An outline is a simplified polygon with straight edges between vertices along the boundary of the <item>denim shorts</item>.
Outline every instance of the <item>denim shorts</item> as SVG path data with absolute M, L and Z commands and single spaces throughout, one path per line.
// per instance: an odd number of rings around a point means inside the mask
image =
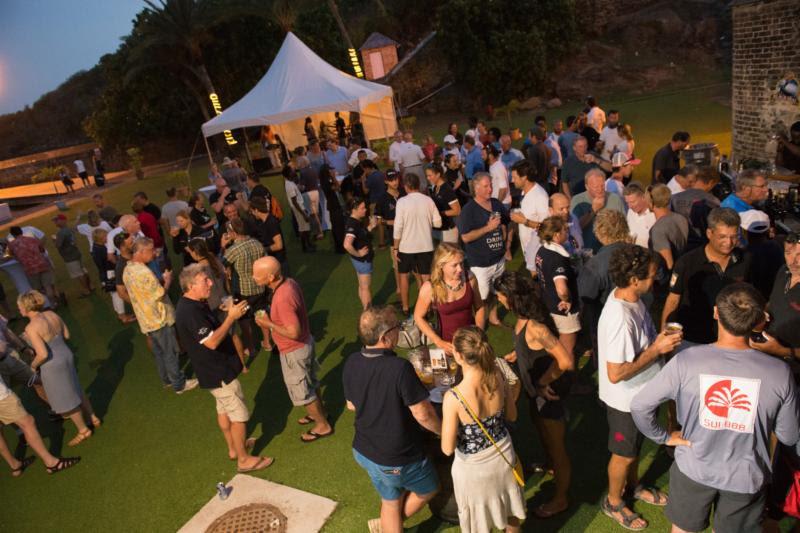
M 369 262 L 361 261 L 357 260 L 351 256 L 350 259 L 358 275 L 362 275 L 371 274 L 373 271 L 373 263 Z
M 393 501 L 399 499 L 406 490 L 421 495 L 431 494 L 438 489 L 438 479 L 435 469 L 427 457 L 420 461 L 397 467 L 379 465 L 360 454 L 357 450 L 353 449 L 353 454 L 357 463 L 366 470 L 374 486 L 382 500 Z

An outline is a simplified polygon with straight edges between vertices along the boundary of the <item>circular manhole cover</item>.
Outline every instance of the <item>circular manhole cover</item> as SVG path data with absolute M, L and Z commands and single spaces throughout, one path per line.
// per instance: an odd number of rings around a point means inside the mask
M 277 507 L 268 504 L 258 503 L 238 507 L 227 512 L 216 519 L 207 529 L 205 533 L 254 533 L 258 532 L 283 533 L 287 531 L 287 519 Z

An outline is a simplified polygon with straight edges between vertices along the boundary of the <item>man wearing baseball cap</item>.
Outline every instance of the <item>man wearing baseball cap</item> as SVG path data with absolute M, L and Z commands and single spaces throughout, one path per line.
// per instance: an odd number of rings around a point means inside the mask
M 606 191 L 615 193 L 622 197 L 624 188 L 630 180 L 634 167 L 640 164 L 642 160 L 629 158 L 624 152 L 618 152 L 613 154 L 611 159 L 612 169 L 612 173 L 606 181 L 605 186 Z
M 444 137 L 443 141 L 444 145 L 444 149 L 442 154 L 442 158 L 445 159 L 449 154 L 453 154 L 460 163 L 461 159 L 461 155 L 455 136 L 449 134 Z
M 752 257 L 751 278 L 753 284 L 765 298 L 769 298 L 777 275 L 784 263 L 784 249 L 775 239 L 771 238 L 769 232 L 771 225 L 769 217 L 765 212 L 753 209 L 740 213 L 741 229 L 746 240 L 746 248 Z
M 68 273 L 71 279 L 78 279 L 83 290 L 80 297 L 83 298 L 90 296 L 93 290 L 90 279 L 86 270 L 81 261 L 81 253 L 76 243 L 76 234 L 74 229 L 70 228 L 67 224 L 67 218 L 62 212 L 53 217 L 54 224 L 59 228 L 53 238 L 55 246 L 64 261 Z

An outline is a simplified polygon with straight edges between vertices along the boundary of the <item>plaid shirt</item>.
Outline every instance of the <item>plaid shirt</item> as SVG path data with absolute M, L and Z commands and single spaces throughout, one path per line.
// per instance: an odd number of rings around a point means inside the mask
M 253 269 L 253 263 L 258 259 L 266 255 L 264 248 L 261 243 L 251 237 L 247 237 L 230 245 L 224 254 L 224 263 L 228 266 L 232 266 L 234 275 L 232 280 L 233 292 L 246 297 L 260 294 L 264 292 L 264 288 L 256 284 L 252 277 Z

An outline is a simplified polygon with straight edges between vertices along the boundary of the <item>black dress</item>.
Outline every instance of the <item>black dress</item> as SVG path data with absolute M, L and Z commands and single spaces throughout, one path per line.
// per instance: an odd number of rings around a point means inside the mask
M 320 187 L 325 195 L 327 208 L 329 212 L 331 223 L 331 235 L 336 253 L 342 254 L 346 253 L 343 247 L 344 236 L 345 232 L 344 212 L 333 182 L 334 178 L 330 176 L 330 173 L 325 173 L 319 176 Z

